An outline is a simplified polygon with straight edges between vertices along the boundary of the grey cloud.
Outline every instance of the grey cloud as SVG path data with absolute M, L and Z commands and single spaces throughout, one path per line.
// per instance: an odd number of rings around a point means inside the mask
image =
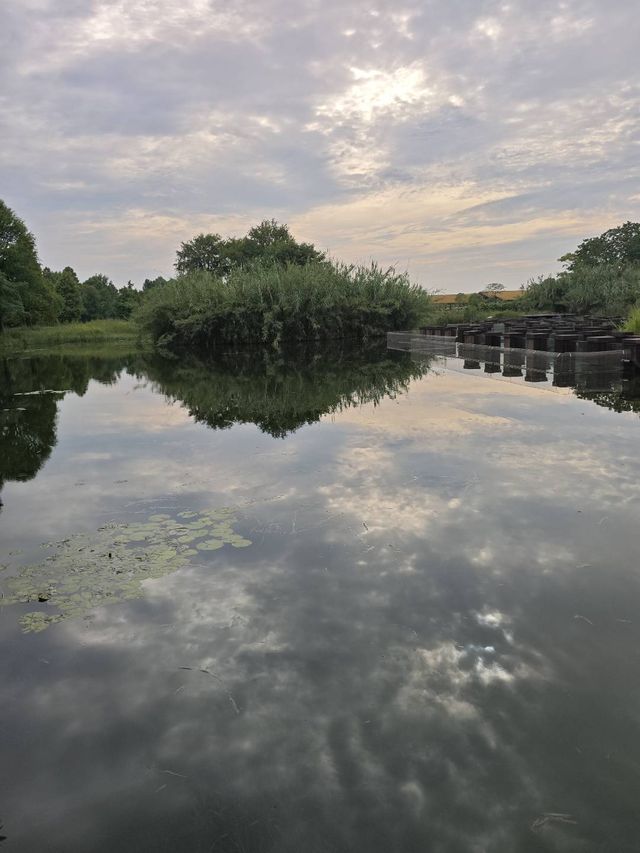
M 381 262 L 410 256 L 410 270 L 424 283 L 455 290 L 479 285 L 458 243 L 433 253 L 428 235 L 448 221 L 477 241 L 471 228 L 489 225 L 478 249 L 484 266 L 504 266 L 504 283 L 515 285 L 555 261 L 554 231 L 560 222 L 570 246 L 587 234 L 639 215 L 637 158 L 639 83 L 636 54 L 640 24 L 626 1 L 573 0 L 395 3 L 283 2 L 186 3 L 50 2 L 15 4 L 6 12 L 3 56 L 0 173 L 4 197 L 35 229 L 45 262 L 59 267 L 69 262 L 86 275 L 111 256 L 104 271 L 121 281 L 143 278 L 150 270 L 170 271 L 171 251 L 157 252 L 172 239 L 164 231 L 133 238 L 125 224 L 134 212 L 182 222 L 174 244 L 200 228 L 205 215 L 227 228 L 232 219 L 268 216 L 316 224 L 302 237 L 338 247 L 347 260 L 379 255 Z M 453 207 L 447 215 L 416 212 L 411 224 L 395 222 L 396 201 L 408 187 L 436 195 L 464 187 L 491 204 L 495 193 L 529 202 L 510 205 L 517 219 L 510 241 L 487 218 L 484 204 Z M 391 193 L 387 211 L 390 228 L 415 235 L 409 253 L 404 243 L 383 245 L 361 239 L 363 217 L 379 192 Z M 332 230 L 333 207 L 356 202 L 353 219 Z M 103 224 L 90 238 L 77 236 L 85 221 Z

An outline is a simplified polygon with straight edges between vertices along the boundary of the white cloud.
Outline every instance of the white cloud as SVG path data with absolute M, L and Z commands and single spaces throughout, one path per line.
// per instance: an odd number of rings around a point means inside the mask
M 354 120 L 359 121 L 370 122 L 381 116 L 397 120 L 417 109 L 425 109 L 434 95 L 434 90 L 428 86 L 425 73 L 418 63 L 388 71 L 373 68 L 367 69 L 352 67 L 350 73 L 353 81 L 344 92 L 336 96 L 332 101 L 320 105 L 316 111 L 319 116 L 325 117 L 338 124 Z

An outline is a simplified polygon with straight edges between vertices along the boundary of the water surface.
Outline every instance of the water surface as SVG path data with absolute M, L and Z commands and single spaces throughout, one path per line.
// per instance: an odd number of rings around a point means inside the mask
M 638 412 L 632 382 L 581 390 L 486 378 L 438 359 L 376 349 L 359 354 L 336 353 L 277 359 L 254 353 L 208 365 L 165 361 L 135 353 L 105 357 L 43 356 L 2 361 L 0 372 L 0 564 L 0 768 L 1 850 L 39 851 L 336 851 L 478 853 L 497 851 L 637 851 L 640 843 L 640 627 Z

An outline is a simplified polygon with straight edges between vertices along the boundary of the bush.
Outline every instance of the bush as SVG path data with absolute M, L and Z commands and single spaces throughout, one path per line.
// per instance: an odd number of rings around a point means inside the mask
M 370 267 L 347 266 L 339 263 L 316 262 L 303 266 L 256 265 L 232 270 L 226 278 L 202 272 L 181 277 L 146 293 L 137 318 L 158 346 L 176 350 L 209 351 L 220 345 L 249 344 L 266 344 L 277 347 L 290 342 L 333 339 L 367 339 L 382 335 L 388 331 L 413 328 L 427 316 L 431 299 L 424 290 L 410 283 L 407 276 L 392 269 L 383 270 L 373 263 Z
M 640 300 L 640 264 L 630 264 L 622 268 L 614 264 L 602 264 L 595 266 L 582 266 L 569 273 L 561 273 L 557 276 L 542 277 L 529 283 L 525 295 L 525 301 L 529 309 L 547 310 L 580 314 L 602 314 L 610 316 L 623 316 L 627 314 L 630 307 Z

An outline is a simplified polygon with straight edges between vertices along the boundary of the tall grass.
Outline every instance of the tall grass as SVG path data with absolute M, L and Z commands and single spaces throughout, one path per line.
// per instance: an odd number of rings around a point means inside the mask
M 428 313 L 431 298 L 423 289 L 410 283 L 407 276 L 377 266 L 355 267 L 337 263 L 319 262 L 301 266 L 254 266 L 233 270 L 225 279 L 203 273 L 183 277 L 148 292 L 136 317 L 158 346 L 176 350 L 210 351 L 221 345 L 248 344 L 266 344 L 277 348 L 292 342 L 343 338 L 366 339 L 382 335 L 388 331 L 415 327 Z
M 632 309 L 623 328 L 624 330 L 640 335 L 640 306 L 639 306 Z
M 21 327 L 6 329 L 0 334 L 0 353 L 8 353 L 53 348 L 57 349 L 62 346 L 84 344 L 89 345 L 127 343 L 135 343 L 140 335 L 139 329 L 135 323 L 125 320 L 96 320 L 84 323 L 72 323 L 41 327 Z

